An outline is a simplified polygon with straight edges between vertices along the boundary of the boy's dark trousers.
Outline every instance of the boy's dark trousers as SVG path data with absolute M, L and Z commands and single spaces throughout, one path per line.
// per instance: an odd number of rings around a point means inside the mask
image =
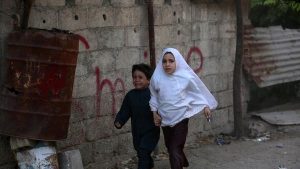
M 171 169 L 181 169 L 184 167 L 188 167 L 189 165 L 188 161 L 183 151 L 184 146 L 185 144 L 188 131 L 188 123 L 189 119 L 184 119 L 173 127 L 165 126 L 167 127 L 162 127 L 163 132 L 166 146 L 169 154 L 169 158 L 171 167 Z
M 138 162 L 138 169 L 151 169 L 154 165 L 153 158 L 152 160 L 151 153 L 152 151 L 142 148 L 140 148 L 137 150 Z

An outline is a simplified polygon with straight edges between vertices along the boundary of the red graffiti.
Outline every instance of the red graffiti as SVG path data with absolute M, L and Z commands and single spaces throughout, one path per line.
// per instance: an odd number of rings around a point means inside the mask
M 76 35 L 79 37 L 79 41 L 81 41 L 84 45 L 87 50 L 88 48 L 89 50 L 90 46 L 88 42 L 85 37 L 81 36 L 82 35 Z
M 100 117 L 101 107 L 100 105 L 101 101 L 101 93 L 104 86 L 107 85 L 109 88 L 112 94 L 112 110 L 113 116 L 116 112 L 115 106 L 116 102 L 115 95 L 117 85 L 120 84 L 121 86 L 121 90 L 123 93 L 124 96 L 125 94 L 125 85 L 123 81 L 119 78 L 117 78 L 113 84 L 110 80 L 106 79 L 101 80 L 101 77 L 100 70 L 97 66 L 95 71 L 96 77 L 96 82 L 97 86 L 96 91 L 96 113 L 97 117 Z
M 144 59 L 147 59 L 148 57 L 148 52 L 146 51 L 144 51 Z
M 202 53 L 200 49 L 196 47 L 192 47 L 189 51 L 187 57 L 187 61 L 188 65 L 190 63 L 190 59 L 193 53 L 194 53 L 199 57 L 200 61 L 199 66 L 193 69 L 195 72 L 200 72 L 202 70 L 203 62 L 203 57 Z
M 38 88 L 40 92 L 41 96 L 47 97 L 50 93 L 51 94 L 55 96 L 58 96 L 61 92 L 65 86 L 66 82 L 65 79 L 67 78 L 66 75 L 66 71 L 57 67 L 52 67 L 48 69 L 50 70 L 45 71 L 45 74 L 43 78 L 41 79 L 40 80 L 40 84 L 39 82 Z

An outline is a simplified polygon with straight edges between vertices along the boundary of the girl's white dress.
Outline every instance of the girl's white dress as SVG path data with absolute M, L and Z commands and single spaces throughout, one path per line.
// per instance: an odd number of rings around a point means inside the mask
M 191 69 L 177 49 L 171 48 L 166 48 L 163 52 L 155 70 L 152 76 L 149 87 L 151 92 L 150 106 L 152 111 L 157 111 L 161 115 L 162 119 L 161 126 L 173 126 L 184 119 L 191 117 L 196 114 L 199 113 L 207 106 L 211 109 L 215 109 L 217 106 L 217 102 L 214 97 L 193 70 Z M 163 69 L 162 64 L 162 59 L 165 53 L 170 52 L 174 55 L 176 63 L 176 70 L 172 75 L 168 75 Z

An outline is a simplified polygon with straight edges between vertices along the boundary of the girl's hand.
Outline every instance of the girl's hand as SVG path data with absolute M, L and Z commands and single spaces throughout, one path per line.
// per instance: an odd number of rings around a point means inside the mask
M 153 117 L 155 126 L 160 126 L 161 125 L 161 121 L 162 119 L 160 115 L 156 112 L 153 112 Z
M 206 119 L 210 119 L 211 117 L 211 109 L 210 111 L 209 107 L 205 107 L 204 110 L 204 114 Z

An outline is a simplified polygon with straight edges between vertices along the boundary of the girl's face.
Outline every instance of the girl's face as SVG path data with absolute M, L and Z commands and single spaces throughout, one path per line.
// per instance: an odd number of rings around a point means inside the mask
M 170 75 L 174 73 L 176 69 L 176 62 L 174 56 L 170 53 L 168 53 L 163 56 L 162 65 L 165 72 Z
M 137 89 L 144 89 L 148 87 L 150 83 L 150 82 L 147 78 L 145 74 L 142 71 L 136 70 L 133 73 L 132 77 L 133 79 L 133 84 L 136 90 Z

